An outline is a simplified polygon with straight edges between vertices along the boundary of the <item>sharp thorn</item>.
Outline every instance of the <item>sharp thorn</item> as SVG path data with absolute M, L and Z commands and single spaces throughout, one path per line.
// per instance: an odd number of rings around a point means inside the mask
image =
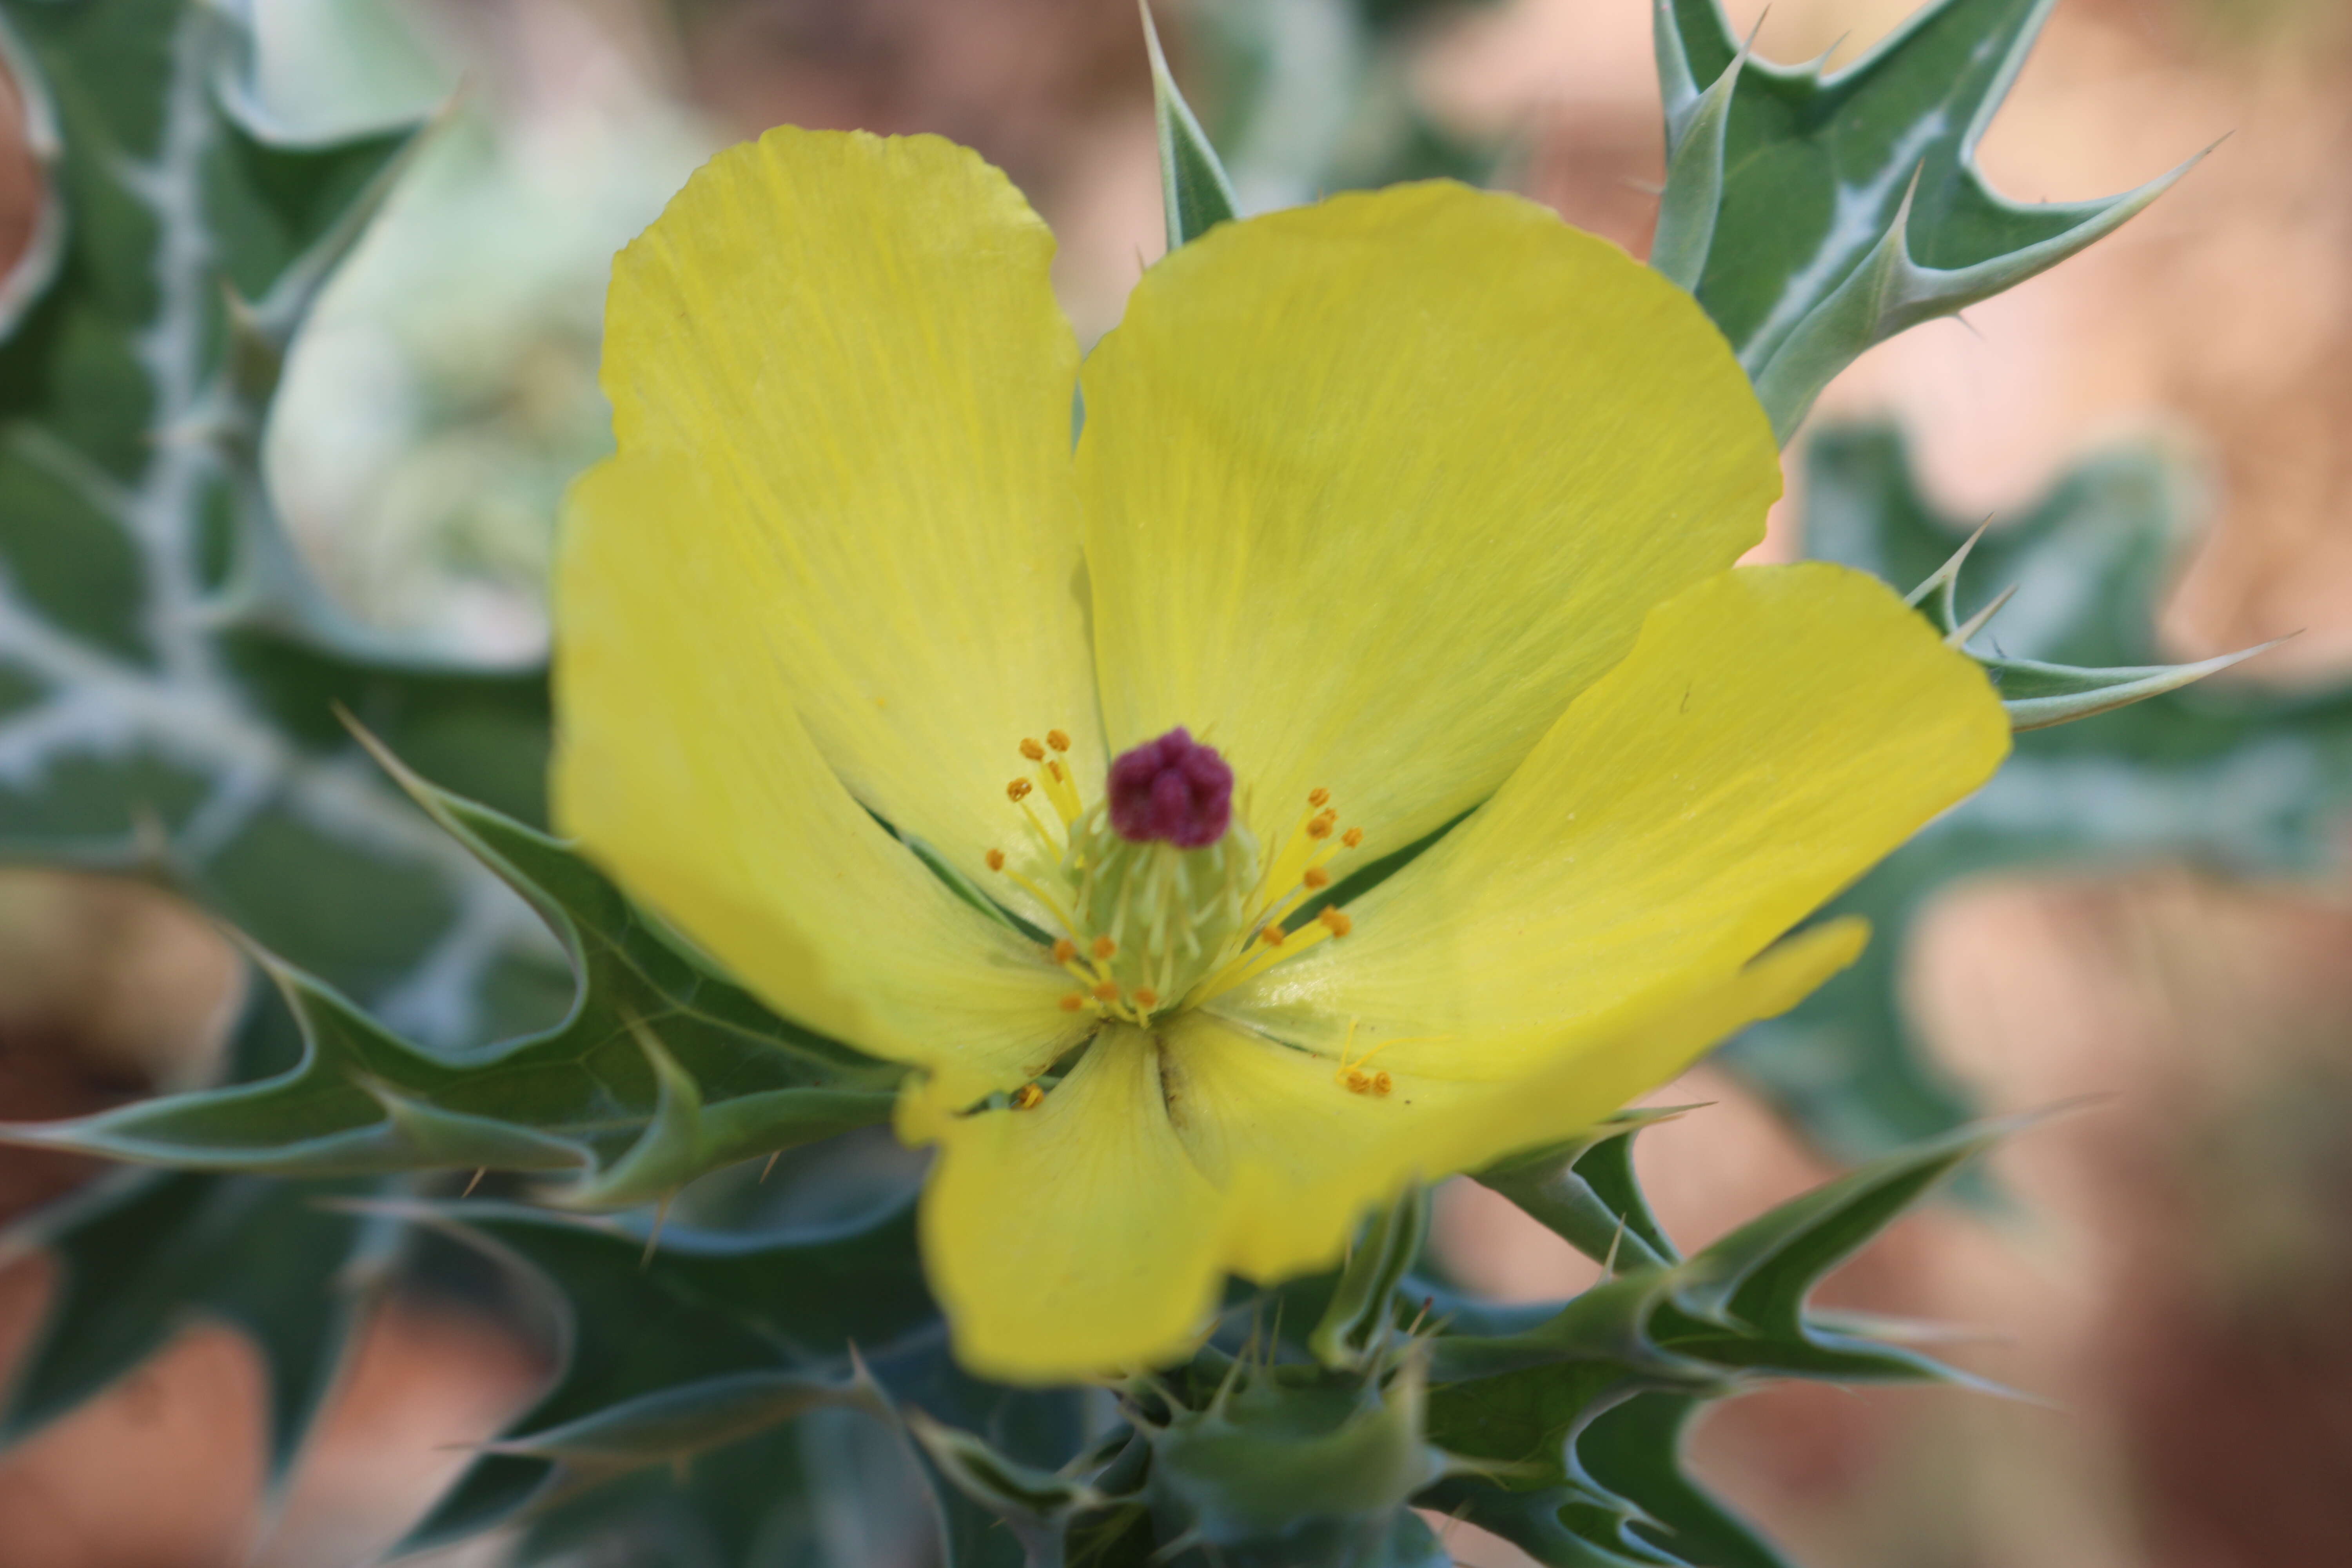
M 649 1232 L 640 1263 L 641 1271 L 648 1268 L 654 1257 L 675 1194 L 662 1199 L 657 1208 L 654 1225 Z
M 1964 623 L 1951 631 L 1945 639 L 1947 646 L 1962 649 L 2000 611 L 2018 591 L 2018 584 L 2012 584 L 2001 592 L 1994 600 Z
M 470 1197 L 487 1174 L 487 1168 L 476 1168 L 461 1194 L 461 1199 Z

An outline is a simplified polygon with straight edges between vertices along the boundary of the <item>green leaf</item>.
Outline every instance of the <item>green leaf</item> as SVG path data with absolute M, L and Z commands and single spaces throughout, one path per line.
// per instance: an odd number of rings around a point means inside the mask
M 1969 652 L 1990 674 L 2000 690 L 2014 730 L 2028 731 L 2094 717 L 2185 687 L 2277 646 L 2279 639 L 2198 662 L 2089 669 L 2036 660 L 2011 659 L 1979 651 L 1969 646 L 2014 595 L 2014 584 L 1963 621 L 1958 611 L 1958 581 L 1963 566 L 1986 531 L 1979 527 L 1941 567 L 1906 598 L 1915 605 L 1933 596 L 1948 643 Z
M 912 1205 L 900 1203 L 870 1218 L 806 1235 L 732 1235 L 671 1226 L 649 1254 L 642 1226 L 580 1219 L 514 1205 L 480 1203 L 377 1206 L 374 1212 L 427 1226 L 494 1253 L 536 1284 L 562 1346 L 562 1365 L 551 1390 L 482 1456 L 411 1538 L 412 1548 L 471 1534 L 640 1464 L 667 1463 L 679 1455 L 655 1451 L 665 1439 L 698 1452 L 720 1434 L 737 1439 L 757 1429 L 746 1416 L 788 1417 L 816 1403 L 820 1386 L 852 1400 L 851 1341 L 886 1357 L 899 1339 L 929 1332 L 937 1321 L 914 1254 Z
M 1166 247 L 1171 252 L 1205 233 L 1211 226 L 1237 216 L 1237 203 L 1230 178 L 1171 73 L 1147 0 L 1139 0 L 1153 84 L 1164 207 Z
M 1620 1113 L 1581 1137 L 1520 1154 L 1475 1173 L 1476 1181 L 1496 1191 L 1591 1258 L 1615 1268 L 1662 1268 L 1680 1261 L 1680 1256 L 1646 1203 L 1633 1173 L 1631 1152 L 1633 1140 L 1641 1130 L 1678 1113 L 1671 1110 L 1637 1110 Z
M 562 1010 L 559 958 L 526 905 L 371 770 L 331 711 L 339 701 L 441 778 L 526 820 L 539 816 L 548 728 L 541 672 L 481 668 L 356 628 L 307 589 L 260 479 L 257 453 L 287 344 L 395 177 L 415 137 L 404 128 L 310 145 L 284 138 L 255 109 L 239 13 L 199 0 L 4 0 L 0 26 L 48 198 L 26 258 L 0 293 L 0 854 L 11 859 L 156 875 L 436 1050 L 544 1025 Z M 28 1226 L 64 1263 L 68 1279 L 10 1405 L 19 1429 L 119 1376 L 192 1316 L 226 1316 L 253 1328 L 271 1379 L 280 1458 L 299 1444 L 299 1420 L 337 1362 L 345 1312 L 330 1282 L 372 1247 L 366 1226 L 299 1209 L 298 1195 L 204 1176 L 110 1181 Z M 253 1008 L 231 1059 L 238 1077 L 282 1070 L 289 1032 L 275 1005 Z M 202 1215 L 219 1267 L 118 1268 L 117 1252 L 174 1257 L 171 1216 Z M 300 1256 L 260 1266 L 273 1237 L 302 1235 Z
M 1958 1124 L 1970 1113 L 1964 1097 L 1938 1072 L 1901 1005 L 1898 984 L 1908 934 L 1922 910 L 1953 883 L 2001 869 L 2187 859 L 2227 873 L 2308 875 L 2340 862 L 2338 826 L 2352 805 L 2352 686 L 2277 694 L 2197 686 L 2163 692 L 2092 721 L 2020 732 L 2012 758 L 1983 790 L 1929 825 L 1824 911 L 1868 917 L 1874 939 L 1861 959 L 1785 1016 L 1749 1028 L 1722 1059 L 1777 1100 L 1820 1145 L 1840 1156 L 1867 1155 Z M 2152 620 L 2185 535 L 2187 487 L 2157 456 L 2126 450 L 2087 462 L 1977 544 L 1970 566 L 2018 591 L 1987 635 L 2005 664 L 2093 670 L 2158 668 Z M 1940 514 L 1918 495 L 1899 436 L 1886 427 L 1823 429 L 1808 444 L 1805 531 L 1808 551 L 1905 584 L 1933 577 L 1976 523 Z M 2007 691 L 2014 673 L 1992 663 Z
M 1485 1467 L 1486 1485 L 1455 1477 L 1433 1499 L 1552 1564 L 1657 1563 L 1733 1568 L 1778 1563 L 1769 1549 L 1681 1475 L 1675 1449 L 1689 1409 L 1764 1376 L 1824 1378 L 1843 1382 L 1952 1378 L 1937 1363 L 1806 1302 L 1821 1279 L 1968 1158 L 2008 1130 L 1999 1126 L 1967 1131 L 1878 1161 L 1766 1213 L 1684 1262 L 1634 1266 L 1578 1297 L 1547 1320 L 1510 1332 L 1444 1336 L 1434 1343 L 1429 1437 L 1458 1459 Z M 1566 1171 L 1604 1148 L 1620 1160 L 1635 1130 L 1595 1141 Z M 1592 1229 L 1580 1213 L 1573 1226 L 1589 1242 Z
M 11 1385 L 0 1441 L 18 1441 L 103 1390 L 194 1322 L 224 1323 L 240 1330 L 263 1350 L 272 1372 L 268 1389 L 270 1452 L 277 1465 L 289 1462 L 341 1367 L 344 1342 L 379 1268 L 381 1241 L 315 1205 L 316 1194 L 250 1178 L 221 1179 L 178 1174 L 96 1188 L 10 1232 L 7 1242 L 44 1244 L 55 1252 L 60 1279 L 32 1353 Z
M 1200 99 L 1244 211 L 1263 211 L 1315 201 L 1331 191 L 1379 187 L 1414 178 L 1450 177 L 1478 184 L 1492 176 L 1497 150 L 1457 138 L 1426 114 L 1414 90 L 1412 16 L 1442 8 L 1424 0 L 1193 0 L 1181 13 L 1191 57 L 1200 64 Z
M 121 1160 L 178 1167 L 313 1176 L 449 1168 L 568 1173 L 572 1179 L 547 1194 L 550 1201 L 583 1208 L 617 1208 L 665 1198 L 704 1172 L 887 1118 L 902 1071 L 786 1023 L 654 930 L 608 879 L 559 841 L 426 784 L 385 755 L 382 758 L 428 815 L 542 916 L 571 962 L 578 989 L 570 1015 L 552 1028 L 456 1059 L 417 1047 L 376 1024 L 328 985 L 263 952 L 256 955 L 301 1027 L 302 1057 L 289 1071 L 260 1082 L 148 1100 L 70 1122 L 0 1128 L 0 1136 Z
M 868 1562 L 930 1555 L 949 1568 L 1011 1568 L 1024 1560 L 1018 1542 L 908 1442 L 904 1420 L 926 1412 L 931 1431 L 982 1434 L 1001 1475 L 1033 1474 L 1078 1447 L 1086 1432 L 1076 1394 L 1009 1391 L 977 1383 L 953 1366 L 915 1253 L 912 1193 L 904 1192 L 868 1212 L 813 1226 L 729 1233 L 674 1226 L 649 1253 L 643 1226 L 583 1220 L 503 1204 L 401 1205 L 391 1214 L 493 1251 L 534 1285 L 562 1352 L 557 1382 L 509 1435 L 490 1445 L 407 1543 L 413 1548 L 460 1539 L 504 1523 L 529 1525 L 517 1559 L 524 1564 L 573 1561 L 580 1548 L 637 1552 L 644 1560 L 736 1568 L 799 1542 L 819 1562 Z M 837 1198 L 847 1171 L 821 1164 L 804 1187 Z
M 1357 1370 L 1383 1357 L 1390 1348 L 1398 1289 L 1418 1260 L 1428 1230 L 1429 1210 L 1426 1190 L 1416 1184 L 1369 1222 L 1346 1262 L 1326 1309 L 1307 1338 L 1308 1351 L 1322 1366 L 1337 1370 Z
M 2138 213 L 2188 170 L 2189 163 L 2126 195 L 2087 203 L 2018 205 L 1991 191 L 1975 164 L 1976 148 L 2030 50 L 2054 0 L 1933 0 L 1860 62 L 1837 72 L 1748 60 L 1716 0 L 1655 0 L 1656 52 L 1667 126 L 1670 175 L 1661 214 L 1661 269 L 1692 289 L 1733 344 L 1785 443 L 1830 379 L 1870 346 L 1924 321 L 1958 312 L 2075 254 Z
M 1212 1397 L 1197 1408 L 1173 1405 L 1160 1419 L 1134 1411 L 1151 1449 L 1146 1489 L 1166 1552 L 1197 1542 L 1229 1563 L 1295 1568 L 1353 1568 L 1357 1564 L 1414 1565 L 1446 1561 L 1426 1536 L 1402 1526 L 1407 1502 L 1446 1474 L 1448 1461 L 1426 1439 L 1427 1350 L 1418 1345 L 1351 1372 L 1233 1363 Z

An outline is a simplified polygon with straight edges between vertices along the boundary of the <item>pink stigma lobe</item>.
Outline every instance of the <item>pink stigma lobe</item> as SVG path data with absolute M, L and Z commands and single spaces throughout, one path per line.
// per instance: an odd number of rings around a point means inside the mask
M 1108 783 L 1108 810 L 1112 826 L 1123 837 L 1133 842 L 1164 841 L 1182 849 L 1202 848 L 1216 842 L 1225 834 L 1231 819 L 1234 776 L 1230 767 L 1213 748 L 1195 742 L 1181 726 L 1122 753 L 1110 766 Z

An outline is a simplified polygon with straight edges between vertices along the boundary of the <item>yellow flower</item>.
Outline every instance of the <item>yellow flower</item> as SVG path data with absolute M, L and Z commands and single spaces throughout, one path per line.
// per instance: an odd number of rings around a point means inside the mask
M 1725 343 L 1691 300 L 1615 249 L 1523 201 L 1439 182 L 1355 195 L 1219 227 L 1145 272 L 1118 326 L 1084 361 L 1048 288 L 1052 238 L 1003 175 L 950 142 L 781 130 L 714 159 L 615 264 L 604 377 L 619 449 L 573 492 L 558 583 L 559 817 L 591 853 L 787 1016 L 910 1065 L 899 1132 L 940 1146 L 920 1216 L 927 1267 L 969 1366 L 1014 1381 L 1083 1376 L 1183 1352 L 1231 1272 L 1265 1282 L 1334 1264 L 1356 1217 L 1412 1180 L 1451 1173 L 1590 1124 L 1747 1021 L 1787 1008 L 1859 951 L 1852 922 L 1783 934 L 1998 763 L 2009 731 L 1986 679 L 1878 584 L 1825 564 L 1732 570 L 1780 488 L 1771 431 Z M 1309 896 L 1468 815 L 1433 847 L 1328 920 L 1297 921 Z M 1183 726 L 1194 736 L 1129 765 L 1121 812 L 1104 801 L 1112 761 Z M 990 916 L 909 846 L 1028 926 Z

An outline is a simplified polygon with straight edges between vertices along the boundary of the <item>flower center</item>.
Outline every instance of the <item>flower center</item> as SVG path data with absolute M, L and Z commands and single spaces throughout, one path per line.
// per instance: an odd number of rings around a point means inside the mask
M 1042 881 L 1011 868 L 1003 850 L 988 851 L 988 865 L 1030 892 L 1061 928 L 1050 955 L 1077 984 L 1061 1005 L 1139 1025 L 1182 1005 L 1199 1004 L 1328 939 L 1349 934 L 1350 917 L 1333 907 L 1293 931 L 1285 923 L 1332 880 L 1328 862 L 1362 844 L 1361 829 L 1340 830 L 1327 789 L 1310 791 L 1297 824 L 1277 854 L 1265 858 L 1253 833 L 1234 813 L 1234 773 L 1221 754 L 1180 727 L 1120 754 L 1108 770 L 1104 800 L 1085 802 L 1066 762 L 1070 739 L 1058 730 L 1020 744 L 1034 771 L 1009 783 L 1006 793 L 1052 869 Z M 1041 794 L 1058 820 L 1050 826 L 1031 802 Z

